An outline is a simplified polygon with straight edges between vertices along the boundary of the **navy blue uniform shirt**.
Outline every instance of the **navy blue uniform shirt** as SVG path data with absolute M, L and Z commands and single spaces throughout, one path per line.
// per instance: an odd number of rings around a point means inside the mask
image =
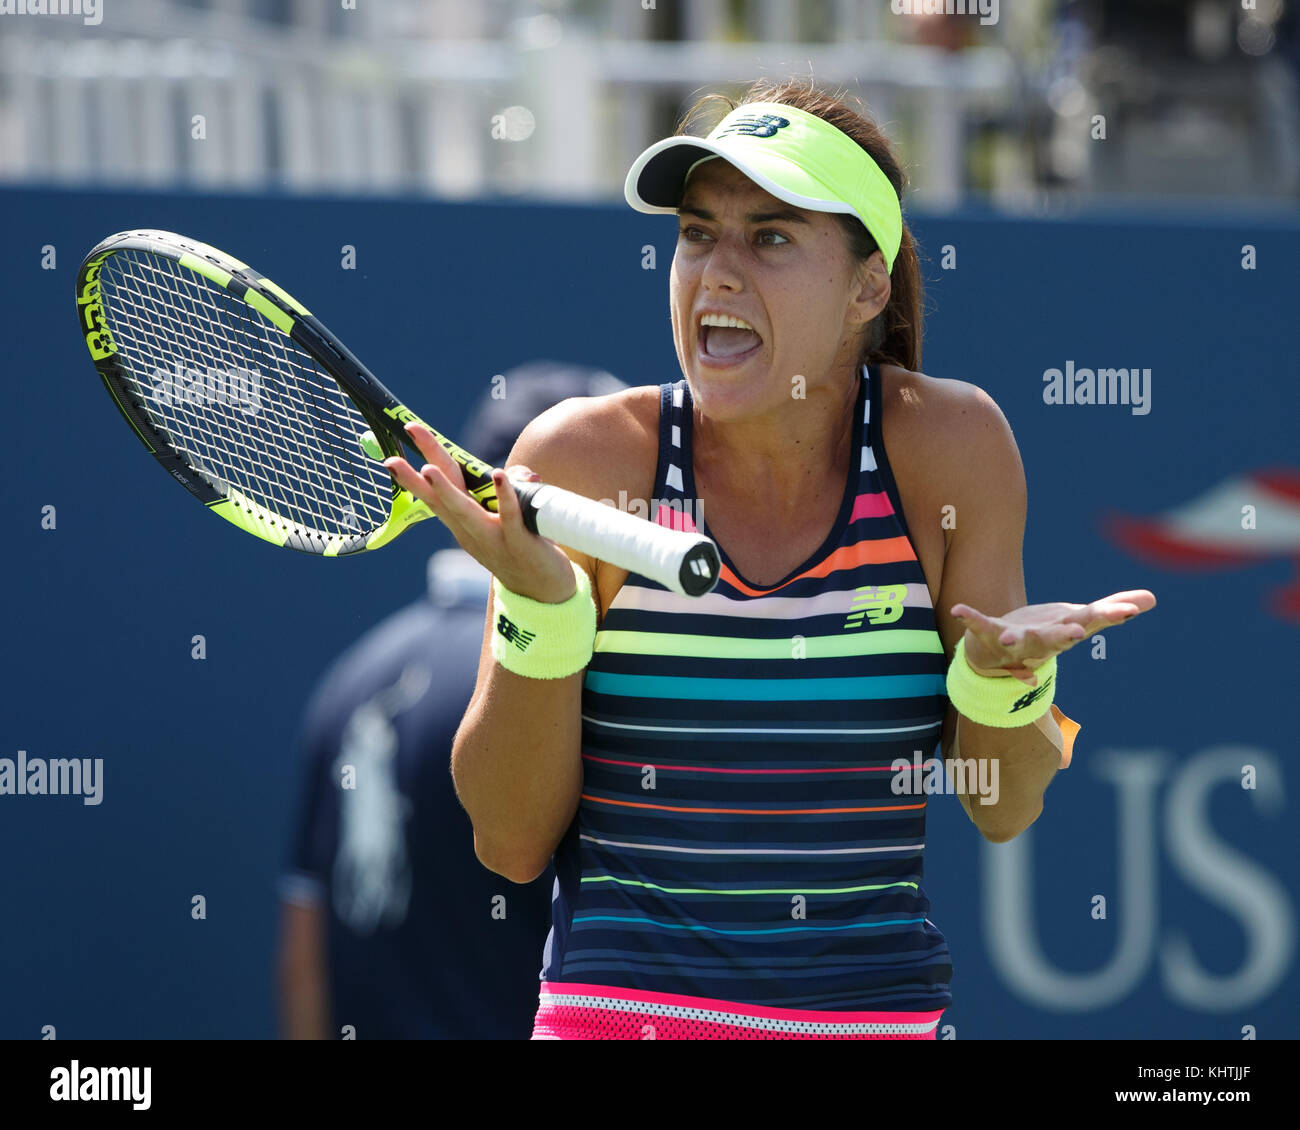
M 474 855 L 471 822 L 456 797 L 450 771 L 450 745 L 474 688 L 489 590 L 487 573 L 462 551 L 450 549 L 431 558 L 429 596 L 386 619 L 339 658 L 320 683 L 306 711 L 300 738 L 303 788 L 289 871 L 282 880 L 282 897 L 289 901 L 324 900 L 328 925 L 328 973 L 335 1037 L 343 1025 L 354 1025 L 357 1038 L 528 1039 L 537 1007 L 540 963 L 549 924 L 553 871 L 520 886 L 485 869 Z

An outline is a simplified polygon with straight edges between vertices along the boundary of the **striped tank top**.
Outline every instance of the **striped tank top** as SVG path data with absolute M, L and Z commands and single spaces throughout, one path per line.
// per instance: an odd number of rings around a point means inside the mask
M 601 622 L 582 697 L 583 786 L 577 814 L 555 854 L 556 882 L 534 1038 L 934 1038 L 940 1014 L 949 1004 L 950 956 L 922 888 L 926 795 L 894 791 L 895 759 L 928 759 L 939 739 L 946 706 L 946 661 L 923 571 L 908 535 L 899 496 L 881 441 L 881 394 L 878 370 L 863 367 L 855 410 L 854 455 L 836 521 L 823 547 L 781 583 L 761 588 L 742 578 L 719 544 L 723 567 L 716 591 L 702 598 L 680 597 L 638 574 L 631 573 Z M 707 515 L 694 513 L 690 390 L 684 380 L 661 386 L 659 454 L 652 508 L 660 524 L 707 532 Z

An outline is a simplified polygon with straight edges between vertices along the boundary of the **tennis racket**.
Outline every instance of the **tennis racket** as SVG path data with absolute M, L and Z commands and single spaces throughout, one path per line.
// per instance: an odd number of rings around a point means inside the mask
M 95 366 L 124 419 L 169 474 L 214 512 L 240 528 L 278 546 L 331 557 L 378 549 L 433 512 L 393 480 L 380 460 L 412 450 L 424 462 L 403 428 L 408 421 L 428 425 L 397 400 L 330 331 L 286 291 L 245 264 L 209 246 L 166 231 L 140 230 L 114 234 L 93 248 L 80 266 L 76 287 L 81 328 Z M 701 535 L 669 529 L 570 492 L 543 483 L 513 483 L 529 530 L 585 554 L 640 574 L 681 595 L 700 596 L 715 586 L 720 564 L 715 544 Z M 493 513 L 498 504 L 490 466 L 430 428 L 440 445 L 461 465 L 469 494 Z

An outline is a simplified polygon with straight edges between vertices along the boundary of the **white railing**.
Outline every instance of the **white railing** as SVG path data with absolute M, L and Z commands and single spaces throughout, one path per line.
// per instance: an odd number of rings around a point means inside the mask
M 878 38 L 887 7 L 847 0 L 754 0 L 749 7 L 762 42 L 727 42 L 726 3 L 697 0 L 683 6 L 685 41 L 651 41 L 649 17 L 636 0 L 613 1 L 598 16 L 514 14 L 524 6 L 500 0 L 357 1 L 356 10 L 343 10 L 340 0 L 295 0 L 287 27 L 251 20 L 251 0 L 224 0 L 212 11 L 148 0 L 100 0 L 102 23 L 88 28 L 75 16 L 0 16 L 0 180 L 235 189 L 430 193 L 454 197 L 523 191 L 552 198 L 585 199 L 618 195 L 630 161 L 695 93 L 753 78 L 811 74 L 821 83 L 847 86 L 864 99 L 891 134 L 908 133 L 906 152 L 917 198 L 932 205 L 952 204 L 964 191 L 963 128 L 971 110 L 1004 106 L 1015 96 L 1012 57 L 998 46 L 955 53 Z M 837 42 L 791 42 L 811 15 L 833 28 Z

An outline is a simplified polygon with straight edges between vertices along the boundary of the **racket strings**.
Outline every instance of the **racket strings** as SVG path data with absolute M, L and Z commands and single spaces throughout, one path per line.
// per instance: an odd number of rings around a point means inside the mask
M 100 275 L 105 308 L 135 402 L 191 466 L 223 492 L 228 485 L 279 516 L 289 525 L 326 537 L 368 533 L 389 518 L 393 485 L 386 471 L 361 450 L 357 438 L 369 426 L 335 381 L 307 354 L 238 298 L 166 257 L 131 251 L 110 256 Z
M 252 398 L 244 388 L 245 403 L 239 406 L 242 415 L 258 415 L 268 435 L 250 447 L 253 454 L 287 456 L 276 461 L 279 474 L 260 481 L 270 499 L 279 504 L 268 507 L 284 514 L 295 502 L 310 501 L 309 509 L 320 529 L 323 519 L 342 517 L 345 528 L 355 531 L 361 520 L 350 500 L 340 503 L 321 487 L 319 476 L 292 477 L 322 458 L 335 471 L 354 477 L 353 460 L 348 458 L 344 444 L 358 429 L 340 421 L 339 407 L 351 408 L 331 378 L 319 372 L 311 358 L 293 348 L 286 350 L 279 343 L 293 344 L 246 312 L 247 308 L 221 291 L 211 291 L 225 301 L 207 302 L 208 288 L 181 272 L 192 316 L 220 317 L 229 342 L 251 334 L 262 351 L 277 361 L 275 367 L 291 377 L 283 385 L 263 382 Z M 227 465 L 238 456 L 247 460 L 251 451 L 244 430 L 215 434 L 208 453 L 219 447 L 220 464 Z M 275 407 L 280 411 L 265 412 L 264 393 L 273 396 L 281 388 L 287 393 Z M 304 384 L 294 378 L 293 365 L 305 362 L 313 377 Z M 237 354 L 215 369 L 240 372 Z M 307 388 L 308 400 L 291 394 Z M 254 369 L 253 380 L 265 375 Z M 195 371 L 202 373 L 205 367 L 200 363 Z M 326 387 L 330 397 L 321 396 Z
M 154 370 L 153 408 L 186 410 L 187 405 L 211 396 L 221 397 L 217 380 L 195 390 L 175 387 L 198 374 L 239 374 L 241 366 L 225 346 L 207 339 L 197 351 L 189 340 L 151 331 L 153 327 L 166 327 L 174 312 L 160 307 L 152 290 L 143 290 L 146 308 L 138 311 L 141 327 L 150 327 L 144 335 L 154 356 L 176 351 L 173 372 Z M 255 452 L 272 459 L 287 446 L 294 448 L 301 446 L 290 432 L 288 446 L 284 431 L 273 412 L 260 421 L 262 434 L 251 433 L 253 439 L 261 441 L 250 445 L 248 431 L 195 431 L 192 427 L 185 437 L 172 434 L 172 438 L 194 464 L 210 477 L 232 481 L 220 470 L 233 465 L 237 459 L 249 460 Z M 185 309 L 187 325 L 193 325 L 197 317 L 221 316 L 221 308 L 202 309 L 201 292 L 178 295 Z M 261 389 L 253 390 L 239 386 L 232 399 L 242 415 L 262 414 Z M 282 476 L 274 476 L 263 482 L 269 496 L 282 504 L 286 501 Z M 226 322 L 225 330 L 229 339 L 238 339 Z M 184 397 L 179 406 L 166 400 Z M 260 370 L 252 370 L 251 380 L 261 376 Z M 191 446 L 179 441 L 184 437 L 195 441 Z M 168 422 L 167 412 L 153 412 Z M 244 487 L 247 481 L 236 480 L 233 485 Z M 210 365 L 214 357 L 221 363 Z

